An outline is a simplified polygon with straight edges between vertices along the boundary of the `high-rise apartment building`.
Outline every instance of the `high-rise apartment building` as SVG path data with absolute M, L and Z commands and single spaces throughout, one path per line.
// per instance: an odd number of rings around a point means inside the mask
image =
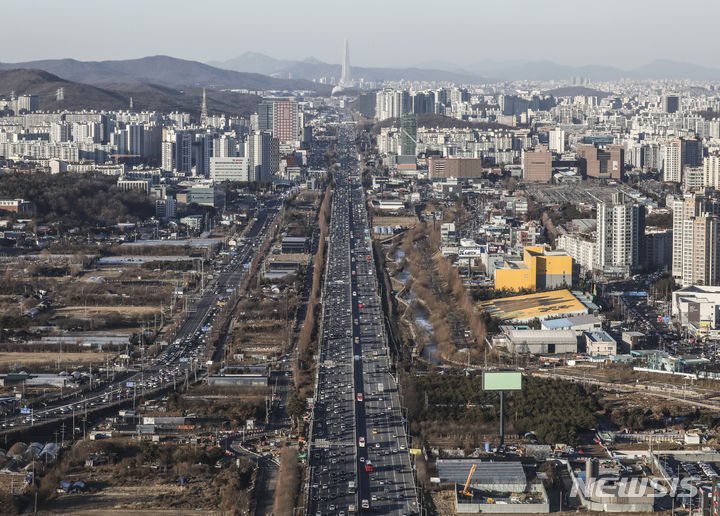
M 558 153 L 563 153 L 565 148 L 565 131 L 558 129 L 550 130 L 548 136 L 549 143 L 548 141 L 549 150 Z
M 672 265 L 673 275 L 683 286 L 700 285 L 717 285 L 720 278 L 720 213 L 720 202 L 709 198 L 700 193 L 688 193 L 681 199 L 673 202 L 673 258 Z
M 614 195 L 611 203 L 598 203 L 597 208 L 597 228 L 596 232 L 597 252 L 597 267 L 607 275 L 626 276 L 631 272 L 640 270 L 644 267 L 646 259 L 645 246 L 645 207 L 626 199 L 623 193 L 619 192 Z
M 417 142 L 417 115 L 413 113 L 408 113 L 401 116 L 401 154 L 408 156 L 416 156 Z
M 403 114 L 412 112 L 412 103 L 409 91 L 405 90 L 395 90 L 392 88 L 385 88 L 376 93 L 376 118 L 381 121 L 390 118 L 400 118 Z
M 665 142 L 663 156 L 663 181 L 668 182 L 680 183 L 682 179 L 682 142 L 679 138 Z
M 716 155 L 707 156 L 703 161 L 704 181 L 704 186 L 716 189 L 720 189 L 720 156 Z

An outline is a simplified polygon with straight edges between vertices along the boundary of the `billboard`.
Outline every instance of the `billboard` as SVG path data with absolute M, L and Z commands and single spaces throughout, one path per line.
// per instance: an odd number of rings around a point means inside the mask
M 482 256 L 482 248 L 478 247 L 458 247 L 458 256 L 467 258 L 468 257 L 475 257 L 477 258 Z
M 505 253 L 506 251 L 506 247 L 504 244 L 488 243 L 487 246 L 487 250 L 489 254 Z
M 522 377 L 522 373 L 518 372 L 483 372 L 483 390 L 490 391 L 504 391 L 521 390 Z

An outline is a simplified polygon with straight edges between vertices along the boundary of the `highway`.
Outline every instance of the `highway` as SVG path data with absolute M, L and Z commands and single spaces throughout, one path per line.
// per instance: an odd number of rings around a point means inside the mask
M 322 337 L 319 351 L 316 390 L 312 417 L 308 514 L 318 516 L 333 514 L 345 516 L 353 512 L 371 512 L 398 516 L 416 514 L 418 507 L 397 387 L 390 373 L 390 359 L 383 323 L 383 316 L 376 281 L 368 221 L 355 154 L 352 124 L 341 124 L 338 138 L 339 171 L 335 175 L 325 287 L 323 299 Z

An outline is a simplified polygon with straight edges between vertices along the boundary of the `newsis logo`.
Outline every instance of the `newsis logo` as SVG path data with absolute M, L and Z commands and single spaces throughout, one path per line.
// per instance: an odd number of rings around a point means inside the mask
M 697 495 L 698 491 L 692 480 L 687 477 L 682 479 L 674 478 L 668 487 L 666 480 L 660 478 L 636 477 L 622 478 L 618 481 L 610 479 L 598 478 L 592 478 L 587 483 L 581 478 L 575 478 L 569 497 L 576 497 L 580 494 L 587 499 L 596 500 L 611 496 L 621 498 L 662 498 L 667 495 L 681 497 L 693 497 Z

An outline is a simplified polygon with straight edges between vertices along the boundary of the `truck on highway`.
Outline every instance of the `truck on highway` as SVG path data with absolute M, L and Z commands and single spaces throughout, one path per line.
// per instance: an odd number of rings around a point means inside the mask
M 377 388 L 378 393 L 383 393 L 384 391 L 384 385 L 383 383 L 379 383 L 378 386 L 378 390 Z
M 350 494 L 354 494 L 356 491 L 356 486 L 355 481 L 349 481 L 348 484 L 348 493 Z

